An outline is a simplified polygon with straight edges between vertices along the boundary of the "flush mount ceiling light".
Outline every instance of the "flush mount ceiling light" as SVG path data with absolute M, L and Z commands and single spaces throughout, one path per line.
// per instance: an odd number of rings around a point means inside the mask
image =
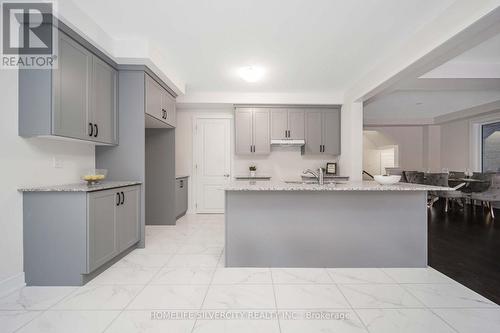
M 262 67 L 258 66 L 246 66 L 241 68 L 240 68 L 238 72 L 239 76 L 244 80 L 248 82 L 256 82 L 263 78 L 265 71 Z

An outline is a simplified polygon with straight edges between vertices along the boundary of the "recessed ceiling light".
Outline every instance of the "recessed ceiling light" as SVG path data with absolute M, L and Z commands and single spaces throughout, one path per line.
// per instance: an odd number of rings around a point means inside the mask
M 263 77 L 265 73 L 265 69 L 259 66 L 247 66 L 240 68 L 238 72 L 240 77 L 244 80 L 248 82 L 256 82 L 263 78 Z

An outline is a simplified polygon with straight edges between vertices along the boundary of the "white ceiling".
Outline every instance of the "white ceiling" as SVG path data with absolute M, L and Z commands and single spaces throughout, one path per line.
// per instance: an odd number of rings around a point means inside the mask
M 454 0 L 314 0 L 254 0 L 250 1 L 222 0 L 213 1 L 161 0 L 86 0 L 76 2 L 77 6 L 97 22 L 115 40 L 146 40 L 160 50 L 165 61 L 186 84 L 187 93 L 214 92 L 275 92 L 280 93 L 335 92 L 344 91 L 393 51 L 399 47 L 422 27 L 440 15 Z M 250 84 L 236 76 L 236 69 L 240 66 L 257 64 L 267 68 L 266 78 L 261 82 Z
M 401 82 L 396 90 L 388 94 L 377 96 L 366 102 L 364 109 L 364 114 L 366 122 L 383 122 L 391 119 L 430 119 L 492 103 L 500 100 L 500 35 L 497 35 L 454 58 L 419 78 L 409 82 Z
M 434 90 L 399 90 L 387 95 L 378 98 L 365 106 L 365 117 L 369 119 L 384 119 L 394 118 L 401 119 L 408 118 L 412 119 L 419 118 L 423 118 L 428 119 L 455 112 L 500 100 L 500 89 L 495 90 Z

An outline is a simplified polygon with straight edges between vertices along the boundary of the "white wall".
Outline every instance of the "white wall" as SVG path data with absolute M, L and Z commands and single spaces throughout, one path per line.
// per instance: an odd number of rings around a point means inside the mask
M 449 122 L 441 125 L 441 136 L 440 149 L 442 153 L 441 156 L 441 167 L 451 170 L 463 171 L 464 169 L 469 167 L 470 155 L 469 156 L 470 133 L 470 125 L 468 120 L 459 120 L 457 121 Z
M 18 136 L 18 95 L 17 70 L 0 70 L 0 88 L 2 95 L 0 107 L 2 114 L 2 120 L 0 124 L 0 147 L 1 157 L 0 164 L 2 177 L 0 189 L 0 228 L 3 236 L 0 245 L 0 294 L 19 286 L 19 283 L 24 283 L 23 266 L 22 229 L 22 196 L 16 189 L 24 185 L 36 185 L 68 183 L 78 181 L 82 169 L 94 167 L 94 147 L 84 143 L 67 142 L 36 138 L 26 139 Z M 54 155 L 63 162 L 63 168 L 53 168 L 53 159 Z
M 374 127 L 370 126 L 364 128 L 374 132 L 370 137 L 370 138 L 378 148 L 391 145 L 398 145 L 398 151 L 399 167 L 408 170 L 424 170 L 424 126 L 396 126 Z
M 272 147 L 271 154 L 266 156 L 234 156 L 232 160 L 232 176 L 249 174 L 248 168 L 251 164 L 257 166 L 257 174 L 268 175 L 276 180 L 295 179 L 300 179 L 300 175 L 303 170 L 309 168 L 313 169 L 325 166 L 327 162 L 336 162 L 337 158 L 332 156 L 327 158 L 320 156 L 311 156 L 301 155 L 299 147 Z M 205 115 L 210 116 L 220 114 L 233 116 L 233 111 L 231 107 L 230 109 L 212 109 L 208 110 L 192 109 L 186 109 L 178 110 L 177 116 L 176 139 L 176 174 L 181 175 L 193 175 L 193 121 L 197 115 Z M 193 193 L 192 182 L 190 182 L 189 190 L 190 194 L 189 207 L 191 213 L 193 201 L 191 195 Z M 339 172 L 343 175 L 344 173 L 342 165 L 339 165 Z

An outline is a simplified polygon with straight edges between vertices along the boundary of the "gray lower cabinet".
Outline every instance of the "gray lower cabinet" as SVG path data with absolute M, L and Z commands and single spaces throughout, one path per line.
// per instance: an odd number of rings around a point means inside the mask
M 188 208 L 188 177 L 182 177 L 176 179 L 176 215 L 177 219 L 185 215 Z
M 24 223 L 23 227 L 24 245 L 24 268 L 27 285 L 83 285 L 98 274 L 122 253 L 139 242 L 140 204 L 140 185 L 136 185 L 91 192 L 24 192 L 23 203 Z
M 317 154 L 340 155 L 341 148 L 340 113 L 340 109 L 327 109 L 323 110 L 310 110 L 305 112 L 305 131 L 306 143 L 303 149 L 303 154 Z
M 155 80 L 150 76 L 146 74 L 145 77 L 146 105 L 145 113 L 159 121 L 171 127 L 176 127 L 176 113 L 175 98 Z
M 115 68 L 68 35 L 60 31 L 59 35 L 58 67 L 54 69 L 19 69 L 19 135 L 27 137 L 34 136 L 54 136 L 70 138 L 105 144 L 117 144 L 116 130 L 117 112 L 117 72 Z
M 237 155 L 249 155 L 258 154 L 265 155 L 270 153 L 270 127 L 269 110 L 267 109 L 255 108 L 239 108 L 235 110 L 235 136 L 236 140 L 235 145 L 235 150 Z

